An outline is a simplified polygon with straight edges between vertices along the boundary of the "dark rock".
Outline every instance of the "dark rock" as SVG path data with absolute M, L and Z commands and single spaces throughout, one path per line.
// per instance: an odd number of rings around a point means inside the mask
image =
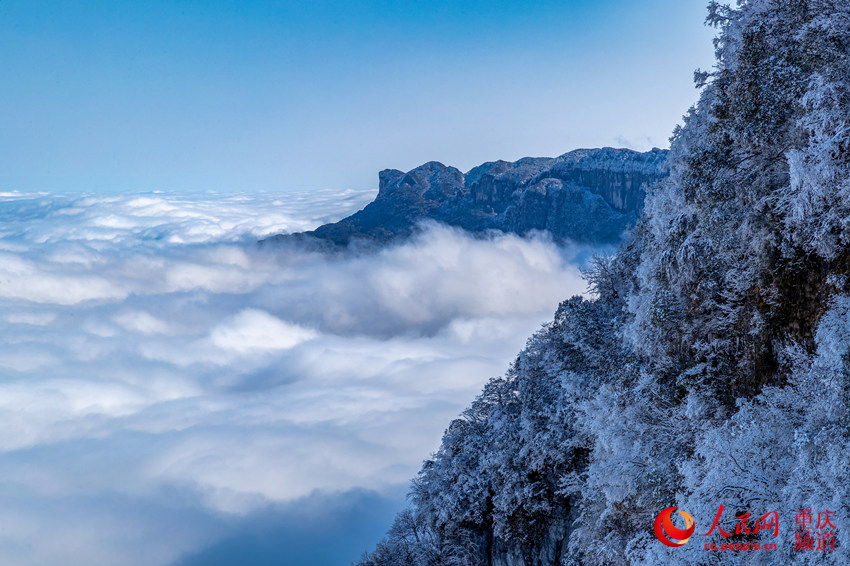
M 273 236 L 263 242 L 311 243 L 313 247 L 320 248 L 327 243 L 342 247 L 357 239 L 378 244 L 410 235 L 419 221 L 430 219 L 475 232 L 494 229 L 523 235 L 532 230 L 547 230 L 557 242 L 568 240 L 595 243 L 614 243 L 636 220 L 642 207 L 646 189 L 668 175 L 665 166 L 667 151 L 656 149 L 643 153 L 625 149 L 603 148 L 575 150 L 556 158 L 524 158 L 514 162 L 499 161 L 486 163 L 472 169 L 465 175 L 455 168 L 436 162 L 429 162 L 408 172 L 389 169 L 379 172 L 379 192 L 374 201 L 358 212 L 338 222 L 321 226 L 315 230 L 299 234 Z

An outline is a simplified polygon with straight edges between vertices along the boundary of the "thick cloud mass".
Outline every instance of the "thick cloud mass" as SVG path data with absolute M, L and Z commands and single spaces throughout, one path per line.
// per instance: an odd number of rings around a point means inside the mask
M 287 564 L 258 529 L 302 529 L 285 535 L 291 556 L 309 556 L 308 549 L 293 547 L 333 537 L 339 552 L 314 563 L 346 563 L 373 541 L 352 538 L 377 536 L 421 460 L 436 448 L 444 427 L 474 396 L 489 377 L 500 374 L 531 332 L 551 316 L 559 300 L 584 290 L 576 265 L 578 249 L 564 253 L 546 240 L 499 236 L 475 240 L 449 228 L 431 225 L 412 241 L 376 252 L 330 256 L 255 246 L 257 238 L 276 232 L 307 229 L 350 212 L 373 197 L 368 192 L 316 193 L 305 195 L 141 195 L 80 197 L 7 193 L 0 196 L 0 474 L 0 564 L 60 564 L 68 566 L 193 564 L 242 554 L 238 545 L 259 544 L 270 562 Z M 339 524 L 343 516 L 375 526 Z M 312 522 L 296 520 L 307 509 Z M 335 500 L 344 512 L 335 518 Z

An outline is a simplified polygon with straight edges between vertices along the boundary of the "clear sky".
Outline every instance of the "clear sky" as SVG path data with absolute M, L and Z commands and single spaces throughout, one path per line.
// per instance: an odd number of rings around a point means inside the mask
M 525 2 L 509 0 L 187 1 L 147 2 L 0 0 L 0 190 L 122 191 L 126 190 L 241 191 L 375 187 L 380 168 L 408 169 L 433 159 L 467 170 L 483 161 L 535 155 L 556 155 L 578 147 L 629 146 L 638 149 L 667 146 L 670 131 L 697 97 L 692 81 L 693 69 L 712 65 L 711 29 L 703 27 L 705 0 L 572 0 Z

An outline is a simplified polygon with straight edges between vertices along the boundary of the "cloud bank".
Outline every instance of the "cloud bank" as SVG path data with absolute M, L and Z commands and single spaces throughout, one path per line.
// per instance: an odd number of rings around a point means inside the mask
M 0 562 L 20 565 L 60 563 L 70 566 L 224 564 L 229 553 L 259 544 L 270 563 L 287 563 L 261 533 L 281 528 L 306 545 L 347 531 L 347 546 L 315 563 L 346 563 L 374 540 L 356 541 L 353 533 L 382 533 L 410 478 L 437 444 L 445 426 L 474 396 L 489 377 L 501 374 L 529 335 L 550 317 L 560 300 L 585 290 L 576 266 L 584 250 L 560 250 L 544 238 L 522 239 L 508 234 L 477 240 L 452 229 L 430 224 L 412 241 L 371 253 L 331 256 L 256 246 L 256 239 L 276 232 L 304 230 L 345 215 L 371 199 L 370 192 L 318 192 L 301 195 L 173 195 L 67 196 L 6 193 L 0 196 L 0 416 Z M 368 525 L 355 525 L 364 506 L 375 510 Z M 352 523 L 344 526 L 330 517 L 343 507 Z M 296 518 L 307 509 L 312 513 L 312 531 Z M 289 545 L 291 557 L 310 550 Z

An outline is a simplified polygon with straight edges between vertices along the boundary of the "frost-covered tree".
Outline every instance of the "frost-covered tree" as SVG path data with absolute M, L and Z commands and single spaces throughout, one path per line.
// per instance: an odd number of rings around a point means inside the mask
M 671 137 L 670 176 L 648 193 L 642 218 L 614 258 L 596 258 L 586 277 L 594 299 L 571 298 L 561 304 L 553 321 L 532 337 L 504 377 L 492 380 L 478 399 L 447 430 L 442 445 L 413 482 L 410 510 L 403 512 L 388 536 L 361 564 L 401 565 L 464 564 L 557 565 L 850 564 L 850 320 L 850 3 L 845 0 L 744 0 L 733 6 L 710 1 L 707 22 L 717 28 L 715 67 L 695 74 L 702 96 Z M 697 543 L 673 549 L 659 543 L 651 532 L 654 518 L 662 508 L 679 505 L 709 524 L 723 504 L 722 527 L 733 530 L 736 514 L 778 512 L 779 537 L 763 532 L 738 535 L 780 543 L 773 553 L 710 553 Z M 791 519 L 799 509 L 835 510 L 837 549 L 831 552 L 794 552 Z

